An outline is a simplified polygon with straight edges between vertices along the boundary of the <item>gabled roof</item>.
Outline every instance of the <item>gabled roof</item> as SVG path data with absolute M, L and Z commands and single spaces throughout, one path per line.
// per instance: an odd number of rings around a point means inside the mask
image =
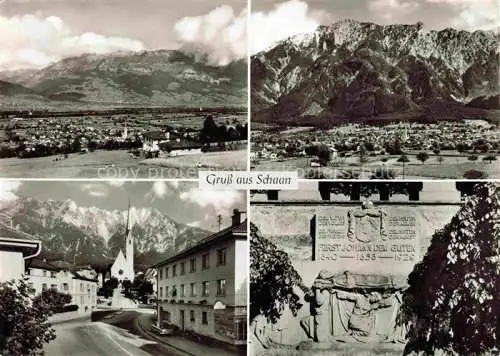
M 2 222 L 0 222 L 0 238 L 22 239 L 27 240 L 37 240 L 39 239 L 32 235 L 13 228 L 6 224 Z
M 175 141 L 163 142 L 159 144 L 159 147 L 163 150 L 168 151 L 172 150 L 189 149 L 198 149 L 204 147 L 201 143 L 190 140 L 186 140 L 182 139 L 179 141 Z
M 121 249 L 120 250 L 113 264 L 114 266 L 117 263 L 126 263 L 127 261 L 124 254 L 123 253 Z
M 38 239 L 31 235 L 12 228 L 10 226 L 0 222 L 0 250 L 22 252 L 25 259 L 36 257 L 40 252 L 42 247 L 42 243 Z
M 74 279 L 86 281 L 93 282 L 98 282 L 98 280 L 97 279 L 93 279 L 83 276 L 76 272 L 73 272 L 74 277 L 72 278 Z
M 175 255 L 164 260 L 150 267 L 155 268 L 159 266 L 167 264 L 186 257 L 187 256 L 206 248 L 218 242 L 223 241 L 229 239 L 236 239 L 247 238 L 247 221 L 246 219 L 239 224 L 232 225 L 201 240 L 194 245 L 189 247 Z
M 46 261 L 46 260 L 38 258 L 34 258 L 31 262 L 29 266 L 29 268 L 33 268 L 46 270 L 53 271 L 58 271 L 62 269 L 58 267 L 49 262 Z

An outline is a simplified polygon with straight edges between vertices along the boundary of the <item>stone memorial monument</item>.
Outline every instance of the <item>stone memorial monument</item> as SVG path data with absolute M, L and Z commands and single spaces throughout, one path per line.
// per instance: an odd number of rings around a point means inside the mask
M 320 264 L 323 268 L 314 281 L 310 293 L 306 294 L 305 301 L 310 303 L 310 315 L 300 320 L 300 325 L 315 348 L 328 348 L 334 343 L 338 342 L 374 344 L 390 343 L 394 344 L 403 343 L 406 331 L 401 312 L 403 291 L 407 287 L 406 274 L 400 272 L 410 270 L 419 258 L 419 248 L 416 229 L 416 217 L 411 215 L 394 214 L 389 214 L 383 209 L 376 208 L 372 202 L 363 202 L 361 206 L 333 210 L 331 215 L 317 215 L 312 219 L 313 260 Z M 356 272 L 346 269 L 339 273 L 339 266 L 355 267 Z M 376 270 L 384 273 L 371 273 Z

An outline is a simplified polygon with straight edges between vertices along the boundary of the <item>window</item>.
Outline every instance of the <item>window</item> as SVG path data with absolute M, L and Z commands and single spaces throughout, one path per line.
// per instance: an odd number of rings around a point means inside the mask
M 196 257 L 194 257 L 190 259 L 190 273 L 196 272 Z
M 191 283 L 190 286 L 190 295 L 191 297 L 195 297 L 196 295 L 196 285 L 195 283 Z
M 171 322 L 171 312 L 168 312 L 167 310 L 166 314 L 166 318 L 167 322 Z
M 46 291 L 47 289 L 47 285 L 48 284 L 44 283 L 42 285 L 42 291 Z
M 202 312 L 202 324 L 206 324 L 204 325 L 208 324 L 208 321 L 207 312 Z
M 169 293 L 168 295 L 169 291 L 169 287 L 167 285 L 165 288 L 165 296 L 168 297 Z
M 173 265 L 172 270 L 172 276 L 175 277 L 176 275 L 176 269 L 177 265 Z
M 195 314 L 194 310 L 190 310 L 190 320 L 191 322 L 195 322 Z
M 28 286 L 29 293 L 33 293 L 37 290 L 34 289 L 34 285 L 31 281 L 30 283 L 29 281 Z
M 53 290 L 56 290 L 57 292 L 57 284 L 51 284 L 51 287 L 49 287 Z
M 180 287 L 180 296 L 183 297 L 185 296 L 185 291 L 184 284 L 181 284 Z
M 204 269 L 208 269 L 209 267 L 209 254 L 207 253 L 208 254 L 203 254 L 202 257 L 202 268 Z
M 220 279 L 222 280 L 217 280 L 217 296 L 225 296 L 226 292 L 226 280 L 224 279 Z
M 84 289 L 83 283 L 80 283 L 80 292 L 83 292 L 83 287 Z
M 50 273 L 50 277 L 52 278 L 56 278 L 56 272 L 52 271 Z
M 247 321 L 239 320 L 237 321 L 236 322 L 236 340 L 246 340 L 247 338 Z
M 226 265 L 226 249 L 224 248 L 217 250 L 217 266 L 224 265 Z
M 159 290 L 159 297 L 162 297 L 163 295 L 163 287 L 160 287 Z
M 169 267 L 166 267 L 165 270 L 165 278 L 168 278 L 169 276 Z
M 202 295 L 205 296 L 209 296 L 209 282 L 207 281 L 202 283 Z
M 163 270 L 161 267 L 159 270 L 159 279 L 162 280 L 163 278 Z
M 184 275 L 185 273 L 185 262 L 182 262 L 180 265 L 180 275 Z
M 175 284 L 172 288 L 172 297 L 176 297 L 177 296 L 177 292 Z
M 45 270 L 43 270 L 43 276 L 46 277 L 47 275 L 47 271 Z
M 31 269 L 27 269 L 26 271 L 26 275 L 30 275 L 31 273 Z

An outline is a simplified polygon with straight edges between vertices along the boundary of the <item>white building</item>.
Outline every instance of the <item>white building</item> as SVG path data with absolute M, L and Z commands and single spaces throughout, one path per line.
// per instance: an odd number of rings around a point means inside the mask
M 161 321 L 176 326 L 181 330 L 189 330 L 222 345 L 235 349 L 245 350 L 247 335 L 247 274 L 248 270 L 247 247 L 247 221 L 241 222 L 241 213 L 235 209 L 231 226 L 211 235 L 176 255 L 165 260 L 154 266 L 157 270 L 158 286 L 159 312 Z
M 158 131 L 152 131 L 144 133 L 143 138 L 143 151 L 148 152 L 158 152 L 160 149 L 158 145 L 163 142 L 168 142 L 170 139 L 170 135 L 168 132 Z
M 174 141 L 161 142 L 158 146 L 161 151 L 166 153 L 169 156 L 173 157 L 194 154 L 201 154 L 203 145 L 200 143 L 188 140 L 178 138 Z
M 120 248 L 120 250 L 111 268 L 111 277 L 118 279 L 119 282 L 123 282 L 125 280 L 134 281 L 135 272 L 134 269 L 134 238 L 132 234 L 131 227 L 132 227 L 130 213 L 130 205 L 128 211 L 126 230 L 125 237 L 125 255 Z
M 78 305 L 78 312 L 88 312 L 94 309 L 97 303 L 97 294 L 98 282 L 96 278 L 91 278 L 93 274 L 88 274 L 87 270 L 77 271 L 72 271 L 66 268 L 60 268 L 42 259 L 34 258 L 28 265 L 26 271 L 27 283 L 31 290 L 31 294 L 35 296 L 40 294 L 44 291 L 50 289 L 56 290 L 62 293 L 71 295 L 72 299 L 71 304 Z
M 0 223 L 0 282 L 20 279 L 24 276 L 26 262 L 35 257 L 41 252 L 42 244 L 32 236 L 16 230 L 1 222 Z

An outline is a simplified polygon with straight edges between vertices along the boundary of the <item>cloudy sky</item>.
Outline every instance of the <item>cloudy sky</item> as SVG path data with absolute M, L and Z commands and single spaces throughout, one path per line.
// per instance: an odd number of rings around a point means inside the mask
M 277 0 L 252 0 L 252 24 L 251 40 L 253 53 L 268 48 L 272 43 L 295 34 L 312 31 L 320 24 L 327 24 L 344 18 L 348 18 L 382 24 L 399 23 L 414 23 L 422 21 L 427 29 L 440 29 L 448 27 L 470 30 L 495 28 L 499 26 L 499 0 L 293 0 L 289 1 Z
M 28 67 L 41 67 L 65 57 L 89 52 L 94 53 L 107 53 L 119 50 L 172 49 L 195 45 L 206 50 L 215 64 L 224 64 L 233 59 L 246 56 L 246 30 L 247 4 L 246 0 L 190 0 L 176 1 L 154 0 L 0 0 L 0 70 L 9 70 Z
M 63 201 L 69 199 L 75 201 L 78 206 L 87 207 L 95 207 L 107 210 L 126 210 L 130 198 L 132 206 L 139 208 L 146 207 L 156 208 L 178 222 L 189 224 L 213 231 L 217 230 L 217 215 L 221 214 L 223 218 L 222 226 L 230 226 L 232 212 L 235 207 L 242 211 L 246 211 L 246 191 L 232 191 L 198 190 L 198 183 L 192 182 L 164 182 L 160 181 L 152 182 L 94 181 L 84 182 L 76 181 L 14 181 L 0 180 L 0 207 L 5 207 L 9 202 L 13 202 L 20 197 L 31 197 L 41 201 L 50 199 Z
M 320 24 L 326 24 L 344 18 L 348 18 L 385 24 L 390 23 L 413 23 L 423 21 L 427 29 L 439 29 L 450 27 L 469 30 L 498 28 L 499 10 L 498 0 L 269 0 L 252 0 L 249 39 L 247 35 L 248 12 L 246 0 L 190 0 L 176 1 L 154 0 L 0 0 L 0 71 L 24 68 L 39 68 L 65 57 L 79 55 L 83 53 L 107 53 L 120 50 L 133 51 L 160 49 L 177 49 L 183 47 L 203 49 L 213 64 L 224 65 L 232 60 L 246 57 L 248 44 L 252 53 L 265 49 L 275 42 L 295 34 L 312 31 Z

